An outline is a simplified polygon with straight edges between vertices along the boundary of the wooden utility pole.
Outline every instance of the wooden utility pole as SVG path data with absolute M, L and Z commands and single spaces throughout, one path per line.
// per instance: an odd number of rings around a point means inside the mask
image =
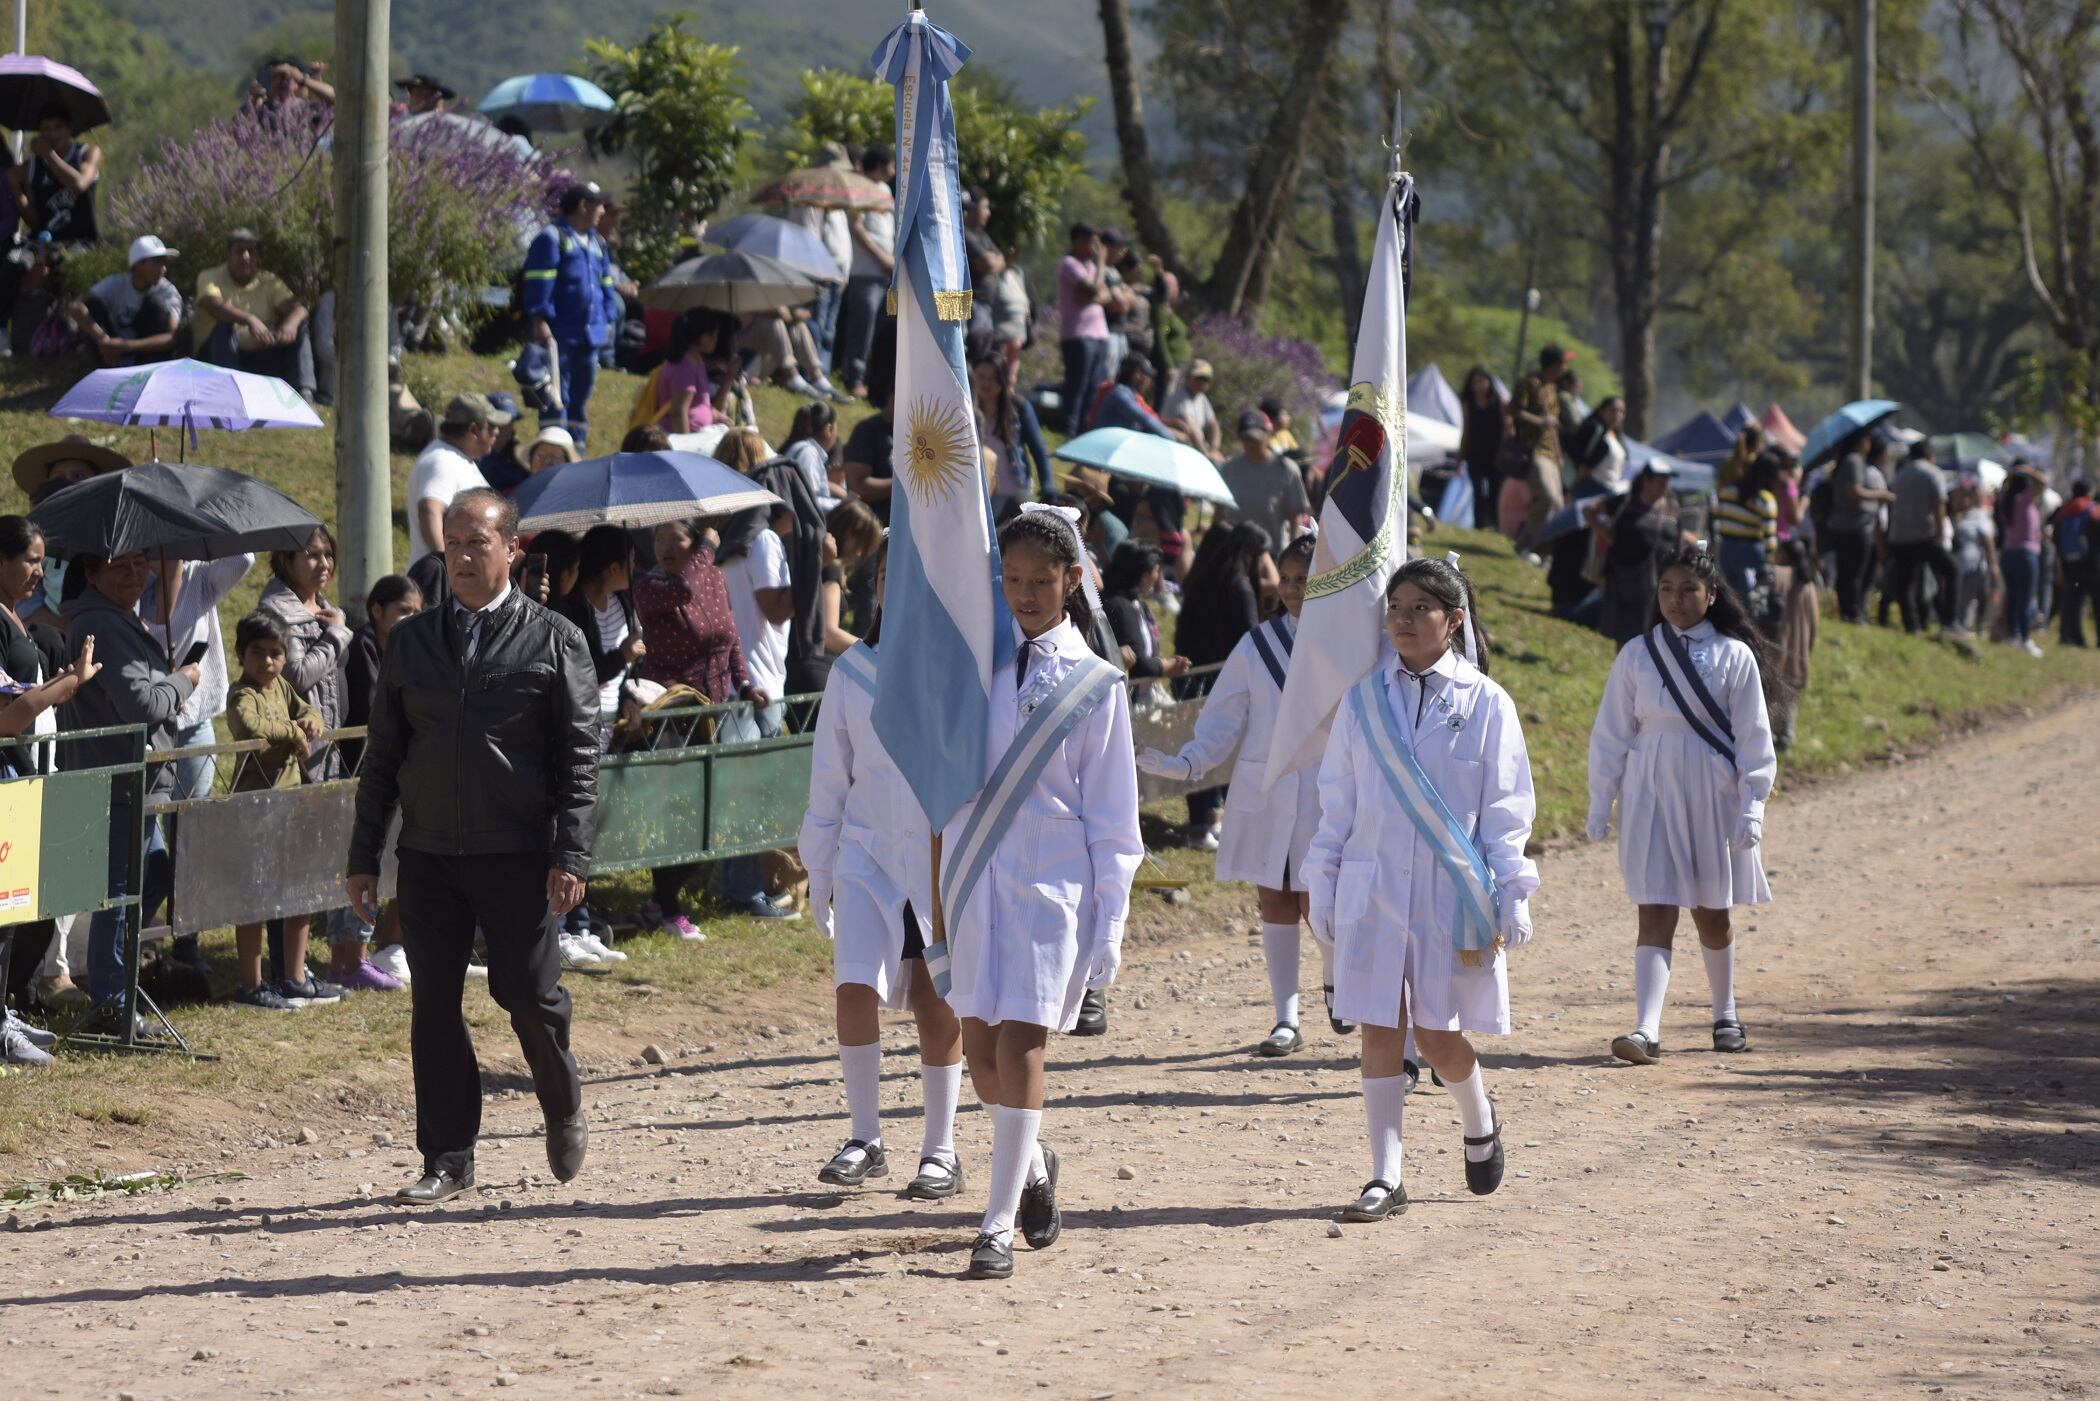
M 1856 0 L 1852 82 L 1853 132 L 1853 220 L 1851 249 L 1852 279 L 1848 334 L 1847 387 L 1852 399 L 1873 398 L 1874 272 L 1876 241 L 1875 226 L 1876 0 Z
M 338 68 L 333 151 L 335 209 L 334 272 L 337 353 L 336 444 L 341 601 L 354 618 L 362 616 L 365 596 L 374 581 L 393 570 L 387 361 L 389 304 L 386 158 L 389 122 L 390 0 L 336 0 L 335 57 Z

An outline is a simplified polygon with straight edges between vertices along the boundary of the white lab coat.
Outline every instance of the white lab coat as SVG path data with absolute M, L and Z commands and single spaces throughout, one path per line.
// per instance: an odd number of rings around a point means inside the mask
M 898 1011 L 908 1006 L 910 982 L 900 968 L 907 939 L 906 910 L 918 921 L 915 943 L 929 937 L 931 837 L 922 809 L 872 728 L 872 697 L 836 665 L 826 682 L 813 746 L 810 797 L 797 848 L 809 873 L 811 912 L 834 941 L 834 985 L 861 984 L 873 988 L 885 1006 Z
M 1143 856 L 1127 688 L 1118 685 L 1064 739 L 998 844 L 964 910 L 947 912 L 951 949 L 951 1005 L 958 1014 L 993 1024 L 1011 1020 L 1067 1030 L 1075 1023 L 1087 978 L 1104 951 L 1121 945 L 1133 880 Z M 1012 663 L 992 675 L 985 776 L 996 768 L 1020 728 L 1023 703 L 1039 703 L 1090 651 L 1083 635 L 1066 619 L 1037 639 L 1053 650 L 1032 660 L 1025 691 L 1018 689 Z M 947 824 L 943 851 L 955 851 L 976 799 L 971 800 Z
M 1608 814 L 1617 799 L 1620 864 L 1629 896 L 1637 904 L 1716 909 L 1769 903 L 1770 893 L 1758 849 L 1734 852 L 1729 846 L 1742 817 L 1761 817 L 1776 776 L 1777 758 L 1756 659 L 1749 647 L 1703 622 L 1685 636 L 1693 665 L 1731 721 L 1738 768 L 1734 769 L 1691 729 L 1669 694 L 1643 642 L 1637 638 L 1619 651 L 1593 727 L 1589 755 L 1590 811 L 1593 821 Z
M 1331 918 L 1336 1017 L 1382 1027 L 1401 1026 L 1402 992 L 1414 1026 L 1506 1035 L 1510 1026 L 1505 952 L 1484 950 L 1480 968 L 1463 967 L 1453 936 L 1458 893 L 1388 786 L 1355 715 L 1353 698 L 1338 707 L 1319 773 L 1321 820 L 1304 869 L 1316 930 Z M 1458 655 L 1447 652 L 1429 674 L 1427 698 L 1390 653 L 1381 664 L 1384 698 L 1398 718 L 1428 779 L 1480 850 L 1505 908 L 1529 898 L 1539 885 L 1536 865 L 1524 855 L 1536 809 L 1525 740 L 1513 702 L 1502 688 Z
M 1190 780 L 1200 779 L 1239 752 L 1232 771 L 1215 870 L 1219 881 L 1246 881 L 1272 890 L 1303 889 L 1304 858 L 1320 819 L 1316 775 L 1304 768 L 1281 777 L 1265 792 L 1266 756 L 1282 696 L 1249 633 L 1231 651 L 1205 701 L 1191 740 L 1180 749 L 1179 757 L 1191 766 Z M 1286 617 L 1286 626 L 1295 634 L 1296 620 Z

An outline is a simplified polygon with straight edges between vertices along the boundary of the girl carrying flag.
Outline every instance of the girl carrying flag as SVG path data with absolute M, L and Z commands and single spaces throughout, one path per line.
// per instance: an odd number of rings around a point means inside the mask
M 1463 1119 L 1465 1182 L 1475 1195 L 1491 1194 L 1504 1176 L 1502 1133 L 1466 1032 L 1506 1034 L 1510 1028 L 1505 952 L 1532 936 L 1528 900 L 1539 884 L 1536 867 L 1524 854 L 1536 808 L 1523 732 L 1512 700 L 1483 670 L 1468 580 L 1449 562 L 1418 557 L 1397 569 L 1386 590 L 1384 632 L 1393 649 L 1339 704 L 1319 774 L 1321 821 L 1305 862 L 1312 929 L 1334 943 L 1335 1014 L 1363 1025 L 1362 1084 L 1371 1144 L 1372 1177 L 1341 1219 L 1372 1222 L 1405 1211 L 1408 1201 L 1401 1179 L 1406 1027 L 1412 1026 L 1421 1057 L 1440 1074 Z
M 1278 560 L 1279 594 L 1285 612 L 1256 626 L 1235 645 L 1205 701 L 1193 738 L 1174 755 L 1150 748 L 1139 754 L 1136 765 L 1144 772 L 1185 782 L 1198 780 L 1238 752 L 1216 864 L 1216 880 L 1253 882 L 1262 923 L 1262 941 L 1275 1018 L 1272 1031 L 1255 1048 L 1260 1056 L 1279 1057 L 1299 1049 L 1300 926 L 1305 914 L 1305 857 L 1320 816 L 1317 776 L 1308 772 L 1288 773 L 1266 788 L 1264 762 L 1283 691 L 1313 555 L 1313 536 L 1295 539 Z M 1334 993 L 1330 947 L 1322 943 L 1322 980 L 1335 1033 L 1345 1034 L 1354 1029 L 1331 1014 Z
M 931 911 L 927 856 L 931 840 L 922 810 L 873 729 L 872 710 L 879 664 L 880 613 L 865 639 L 838 656 L 825 687 L 813 749 L 810 799 L 798 845 L 809 874 L 811 912 L 834 945 L 836 1021 L 851 1129 L 847 1143 L 818 1174 L 820 1182 L 849 1187 L 889 1173 L 880 1127 L 880 1010 L 912 1009 L 917 1023 L 925 1122 L 918 1171 L 903 1194 L 918 1201 L 949 1198 L 961 1190 L 963 1174 L 952 1137 L 961 1079 L 961 1034 L 956 1015 L 935 991 L 924 962 L 925 929 L 918 911 Z M 875 596 L 879 607 L 885 582 L 884 550 L 878 546 Z
M 1660 1026 L 1680 908 L 1692 909 L 1712 994 L 1713 1048 L 1725 1053 L 1749 1048 L 1734 997 L 1735 946 L 1730 925 L 1731 906 L 1768 904 L 1771 896 L 1759 854 L 1764 808 L 1778 769 L 1766 692 L 1777 684 L 1768 647 L 1702 542 L 1663 557 L 1649 629 L 1620 651 L 1607 683 L 1590 742 L 1588 838 L 1607 840 L 1617 800 L 1620 863 L 1629 896 L 1638 907 L 1635 977 L 1637 1027 L 1611 1044 L 1614 1055 L 1633 1064 L 1650 1065 L 1661 1055 Z
M 1122 672 L 1090 651 L 1086 634 L 1094 610 L 1075 510 L 1030 503 L 999 532 L 1002 584 L 1016 630 L 1015 659 L 992 676 L 985 787 L 945 826 L 940 877 L 952 936 L 928 964 L 962 1022 L 964 1047 L 974 1087 L 993 1120 L 992 1176 L 987 1207 L 968 1267 L 971 1278 L 1010 1278 L 1015 1221 L 1031 1248 L 1047 1248 L 1062 1231 L 1055 1196 L 1058 1156 L 1037 1142 L 1045 1095 L 1044 1052 L 1049 1032 L 1073 1027 L 1086 991 L 1106 989 L 1117 972 L 1132 883 L 1143 854 L 1128 701 Z

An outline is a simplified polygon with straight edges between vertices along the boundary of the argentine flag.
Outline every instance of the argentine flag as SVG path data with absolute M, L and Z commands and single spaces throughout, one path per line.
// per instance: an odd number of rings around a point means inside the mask
M 964 332 L 972 297 L 962 231 L 953 113 L 946 84 L 970 56 L 967 48 L 916 10 L 877 47 L 871 63 L 896 89 L 898 206 L 892 298 L 897 320 L 891 515 L 879 680 L 873 707 L 873 727 L 913 790 L 935 832 L 984 784 L 990 678 L 1012 655 L 1011 621 L 998 583 L 996 545 L 964 361 Z

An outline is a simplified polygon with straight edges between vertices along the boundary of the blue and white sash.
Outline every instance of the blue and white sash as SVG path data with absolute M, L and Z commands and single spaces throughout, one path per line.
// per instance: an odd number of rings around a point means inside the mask
M 1683 718 L 1698 736 L 1733 767 L 1736 763 L 1732 726 L 1726 713 L 1718 704 L 1694 665 L 1684 639 L 1665 622 L 1650 630 L 1643 638 L 1648 654 L 1672 700 Z M 1704 719 L 1690 702 L 1694 695 L 1706 711 Z M 1657 635 L 1662 637 L 1663 646 L 1657 644 Z
M 1254 648 L 1279 691 L 1285 688 L 1294 639 L 1285 616 L 1279 616 L 1255 628 L 1250 634 Z
M 878 654 L 863 642 L 856 642 L 833 660 L 833 666 L 842 672 L 872 698 L 876 689 L 878 670 Z
M 1384 694 L 1383 667 L 1372 671 L 1351 690 L 1351 702 L 1371 753 L 1393 796 L 1454 885 L 1458 895 L 1452 940 L 1462 955 L 1479 953 L 1497 942 L 1499 894 L 1482 855 L 1425 773 Z

